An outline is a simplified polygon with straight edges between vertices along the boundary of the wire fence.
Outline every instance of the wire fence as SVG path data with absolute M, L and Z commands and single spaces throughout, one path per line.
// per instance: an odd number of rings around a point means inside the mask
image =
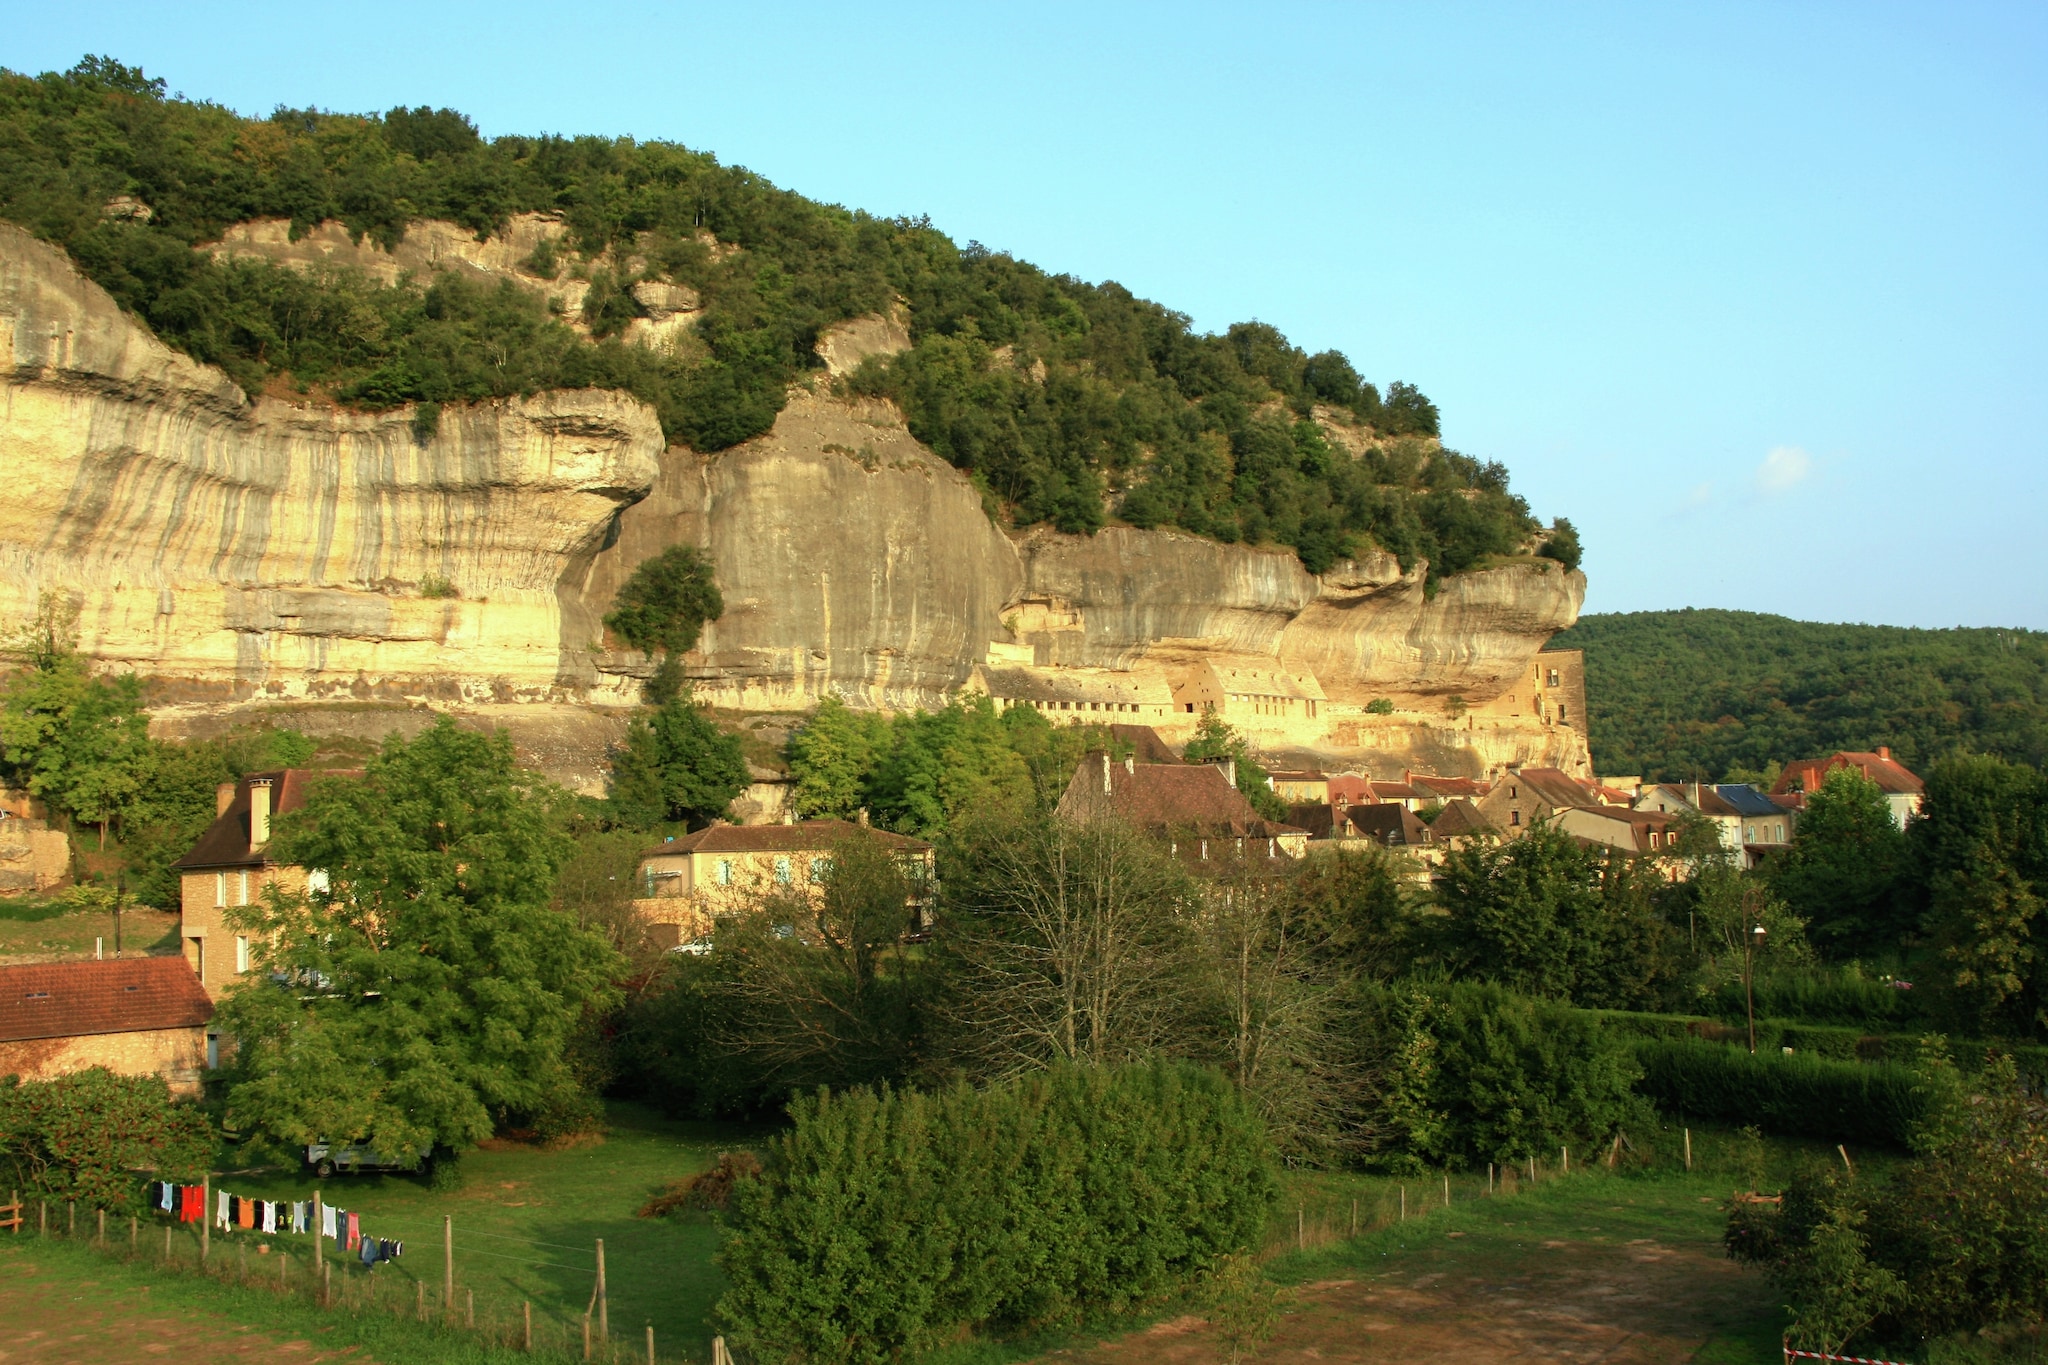
M 143 1216 L 113 1215 L 68 1201 L 21 1199 L 21 1222 L 11 1235 L 65 1242 L 155 1274 L 198 1277 L 276 1294 L 332 1313 L 360 1318 L 376 1315 L 416 1322 L 425 1330 L 443 1332 L 553 1361 L 592 1361 L 615 1365 L 691 1358 L 681 1342 L 657 1356 L 652 1329 L 612 1331 L 597 1268 L 596 1249 L 464 1229 L 462 1257 L 483 1256 L 591 1276 L 591 1297 L 581 1316 L 544 1303 L 476 1289 L 457 1274 L 450 1286 L 440 1235 L 409 1241 L 406 1257 L 365 1267 L 357 1255 L 314 1233 L 264 1233 L 245 1228 L 180 1222 L 156 1209 Z M 589 1257 L 578 1263 L 533 1258 L 469 1245 L 473 1236 Z

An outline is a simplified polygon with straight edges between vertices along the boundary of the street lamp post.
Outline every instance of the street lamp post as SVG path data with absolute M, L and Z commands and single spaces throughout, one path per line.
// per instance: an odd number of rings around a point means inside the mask
M 1745 957 L 1745 989 L 1748 1020 L 1748 1042 L 1750 1054 L 1754 1055 L 1756 1051 L 1756 1035 L 1753 984 L 1755 951 L 1761 947 L 1766 933 L 1764 926 L 1758 922 L 1751 933 L 1744 935 Z

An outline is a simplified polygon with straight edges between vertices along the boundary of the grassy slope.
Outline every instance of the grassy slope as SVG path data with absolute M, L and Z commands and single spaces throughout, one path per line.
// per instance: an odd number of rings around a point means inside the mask
M 1591 742 L 1599 770 L 1673 780 L 1714 778 L 1841 749 L 1867 750 L 1886 744 L 1914 769 L 1958 750 L 1989 752 L 2038 765 L 2048 763 L 2048 633 L 2004 629 L 1932 630 L 1803 622 L 1756 613 L 1689 609 L 1589 616 L 1553 640 L 1554 647 L 1585 649 Z
M 95 938 L 103 938 L 106 955 L 113 956 L 114 930 L 110 914 L 73 910 L 61 900 L 24 899 L 0 902 L 0 962 L 13 958 L 86 957 L 92 954 Z M 177 949 L 178 917 L 130 905 L 123 913 L 122 940 L 125 956 L 135 956 Z
M 695 1357 L 708 1356 L 708 1311 L 722 1289 L 722 1278 L 711 1262 L 718 1228 L 702 1215 L 646 1221 L 633 1215 L 646 1198 L 668 1181 L 709 1167 L 719 1151 L 748 1144 L 748 1135 L 728 1127 L 672 1123 L 636 1106 L 613 1105 L 610 1132 L 602 1144 L 554 1151 L 523 1147 L 475 1152 L 464 1158 L 464 1186 L 454 1192 L 435 1192 L 415 1177 L 392 1175 L 338 1176 L 321 1184 L 324 1199 L 359 1213 L 366 1234 L 406 1241 L 406 1257 L 374 1272 L 385 1281 L 403 1281 L 382 1291 L 409 1299 L 415 1277 L 437 1290 L 441 1277 L 442 1218 L 454 1217 L 458 1285 L 475 1290 L 480 1312 L 516 1314 L 521 1300 L 531 1300 L 537 1318 L 566 1326 L 578 1323 L 592 1291 L 595 1239 L 605 1242 L 611 1323 L 615 1334 L 639 1334 L 651 1322 L 659 1340 Z M 316 1183 L 308 1173 L 276 1171 L 215 1177 L 223 1189 L 257 1198 L 310 1198 Z M 296 1257 L 306 1255 L 307 1238 L 260 1239 L 237 1233 L 239 1239 L 285 1242 Z

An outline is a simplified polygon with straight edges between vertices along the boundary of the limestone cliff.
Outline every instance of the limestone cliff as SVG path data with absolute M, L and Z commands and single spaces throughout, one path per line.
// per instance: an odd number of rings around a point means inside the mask
M 599 782 L 605 707 L 633 703 L 646 661 L 607 646 L 598 620 L 632 567 L 674 542 L 705 547 L 728 605 L 688 663 L 710 700 L 747 711 L 799 712 L 829 693 L 875 707 L 933 706 L 967 688 L 1069 719 L 1141 721 L 1183 736 L 1212 703 L 1268 750 L 1351 764 L 1475 771 L 1510 760 L 1584 767 L 1584 737 L 1516 688 L 1546 639 L 1575 619 L 1585 580 L 1546 561 L 1520 560 L 1446 581 L 1435 594 L 1383 554 L 1310 575 L 1293 554 L 1227 546 L 1176 532 L 1110 529 L 1091 538 L 1000 530 L 972 481 L 916 442 L 893 406 L 834 396 L 830 377 L 909 342 L 902 317 L 861 319 L 820 339 L 826 372 L 796 391 L 770 434 L 709 458 L 663 444 L 653 412 L 618 393 L 560 392 L 444 410 L 437 434 L 420 441 L 407 409 L 377 415 L 247 397 L 221 374 L 163 347 L 51 248 L 0 224 L 0 462 L 12 494 L 0 508 L 0 617 L 23 618 L 43 591 L 67 592 L 80 604 L 83 645 L 107 665 L 150 674 L 158 693 L 200 708 L 287 706 L 308 725 L 307 702 L 371 698 L 453 705 L 512 724 L 537 762 L 586 789 Z M 529 247 L 410 234 L 394 253 L 318 232 L 300 241 L 260 223 L 230 233 L 221 249 L 398 271 L 447 264 L 518 276 Z M 665 299 L 671 318 L 687 318 L 689 300 Z

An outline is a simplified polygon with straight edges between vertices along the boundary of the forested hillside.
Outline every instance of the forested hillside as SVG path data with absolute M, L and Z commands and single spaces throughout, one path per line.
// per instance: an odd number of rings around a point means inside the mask
M 2048 763 L 2048 633 L 2008 629 L 1928 629 L 1812 623 L 1756 613 L 1690 609 L 1588 616 L 1553 641 L 1553 647 L 1585 650 L 1592 750 L 1599 771 L 1671 779 L 1756 775 L 1794 758 L 1887 744 L 1909 767 L 1921 770 L 1940 756 L 1965 751 L 1993 754 L 2039 766 Z
M 1501 467 L 1440 448 L 1436 407 L 1410 384 L 1370 385 L 1339 352 L 1308 355 L 1267 324 L 1243 323 L 1218 336 L 1193 332 L 1188 318 L 1109 283 L 1088 284 L 946 236 L 922 220 L 884 219 L 811 201 L 679 144 L 590 137 L 510 136 L 485 140 L 459 112 L 423 108 L 365 115 L 286 109 L 254 121 L 215 105 L 166 97 L 164 82 L 103 57 L 59 75 L 0 74 L 0 215 L 65 248 L 85 271 L 171 344 L 227 370 L 246 388 L 370 408 L 475 400 L 570 385 L 626 389 L 655 406 L 671 439 L 713 452 L 768 430 L 791 380 L 817 367 L 813 343 L 831 323 L 907 303 L 914 349 L 855 375 L 857 388 L 897 398 L 919 437 L 976 477 L 1013 522 L 1088 532 L 1113 516 L 1141 526 L 1169 524 L 1225 540 L 1293 546 L 1312 569 L 1369 544 L 1429 562 L 1435 577 L 1526 548 L 1539 529 Z M 389 285 L 339 267 L 305 271 L 198 251 L 237 221 L 284 217 L 298 233 L 331 219 L 388 247 L 417 219 L 449 219 L 485 237 L 527 211 L 561 215 L 567 244 L 525 262 L 536 276 L 588 280 L 578 331 L 537 293 L 439 275 Z M 701 322 L 671 351 L 626 344 L 620 335 L 640 310 L 632 286 L 651 281 L 687 286 L 702 299 Z M 1577 540 L 1562 522 L 1543 544 L 1551 555 L 1576 565 Z

